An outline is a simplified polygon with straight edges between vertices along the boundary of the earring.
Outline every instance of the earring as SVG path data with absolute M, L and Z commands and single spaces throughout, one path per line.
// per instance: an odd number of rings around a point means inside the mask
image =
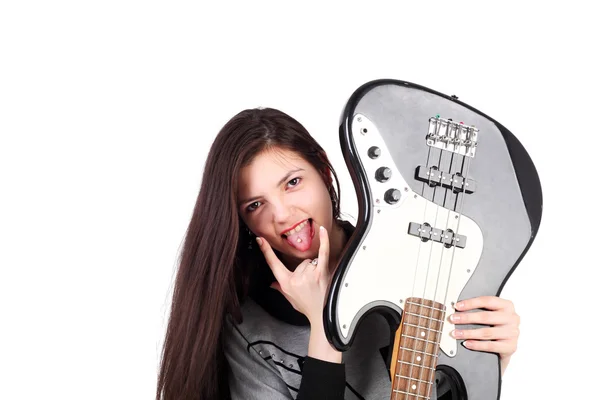
M 248 243 L 247 249 L 250 251 L 253 250 L 253 243 L 255 240 L 253 236 L 254 236 L 252 232 L 246 226 L 246 230 L 248 235 L 250 239 Z

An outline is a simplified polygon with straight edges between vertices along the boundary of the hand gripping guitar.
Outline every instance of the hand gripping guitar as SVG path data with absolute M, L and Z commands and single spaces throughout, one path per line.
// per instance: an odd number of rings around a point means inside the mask
M 468 350 L 449 334 L 453 327 L 445 320 L 459 300 L 486 295 L 499 295 L 504 284 L 530 247 L 539 227 L 542 211 L 542 195 L 540 182 L 532 160 L 516 137 L 499 123 L 457 99 L 415 84 L 393 80 L 378 80 L 362 85 L 349 99 L 341 119 L 340 134 L 341 147 L 357 193 L 359 213 L 356 229 L 349 241 L 332 281 L 324 312 L 328 340 L 341 352 L 351 347 L 356 328 L 367 313 L 380 312 L 386 316 L 395 334 L 394 350 L 390 362 L 392 385 L 391 399 L 417 400 L 434 398 L 434 383 L 443 381 L 452 394 L 451 399 L 490 400 L 499 398 L 501 385 L 499 357 L 495 354 Z

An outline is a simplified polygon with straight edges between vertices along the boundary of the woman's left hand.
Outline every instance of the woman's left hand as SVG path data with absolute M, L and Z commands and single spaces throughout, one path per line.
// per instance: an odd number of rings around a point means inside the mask
M 483 296 L 458 302 L 455 306 L 456 312 L 450 316 L 450 320 L 454 325 L 471 324 L 479 324 L 492 326 L 473 329 L 455 329 L 451 334 L 458 339 L 469 339 L 464 341 L 464 346 L 472 350 L 490 352 L 499 354 L 501 362 L 501 373 L 503 374 L 512 356 L 516 350 L 519 333 L 520 316 L 515 312 L 514 306 L 511 301 L 494 296 Z M 459 312 L 474 309 L 484 309 L 488 311 L 470 312 Z

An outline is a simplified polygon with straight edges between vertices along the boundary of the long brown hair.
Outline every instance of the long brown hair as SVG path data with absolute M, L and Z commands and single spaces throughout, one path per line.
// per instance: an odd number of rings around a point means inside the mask
M 175 282 L 169 321 L 166 333 L 157 385 L 156 399 L 174 400 L 187 399 L 220 399 L 229 397 L 226 360 L 223 351 L 223 328 L 225 315 L 230 313 L 238 324 L 242 321 L 240 306 L 248 291 L 248 284 L 254 267 L 262 256 L 259 250 L 248 250 L 248 244 L 253 238 L 239 217 L 237 203 L 238 174 L 241 168 L 251 163 L 255 156 L 271 146 L 296 151 L 321 172 L 332 199 L 334 220 L 339 220 L 339 184 L 337 176 L 324 151 L 301 124 L 287 114 L 272 108 L 243 110 L 227 122 L 214 140 L 206 161 L 201 186 L 184 241 Z M 332 175 L 337 187 L 334 191 Z

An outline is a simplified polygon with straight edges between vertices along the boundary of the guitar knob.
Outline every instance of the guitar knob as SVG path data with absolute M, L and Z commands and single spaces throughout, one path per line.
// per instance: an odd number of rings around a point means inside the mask
M 398 202 L 400 200 L 401 196 L 401 191 L 397 189 L 390 189 L 385 192 L 384 196 L 384 200 L 389 204 L 394 204 Z
M 375 178 L 380 182 L 385 182 L 389 180 L 392 174 L 392 172 L 390 168 L 386 167 L 381 167 L 376 171 L 375 176 Z
M 381 150 L 379 147 L 375 146 L 372 147 L 368 149 L 368 155 L 371 159 L 375 159 L 378 158 L 381 154 Z

